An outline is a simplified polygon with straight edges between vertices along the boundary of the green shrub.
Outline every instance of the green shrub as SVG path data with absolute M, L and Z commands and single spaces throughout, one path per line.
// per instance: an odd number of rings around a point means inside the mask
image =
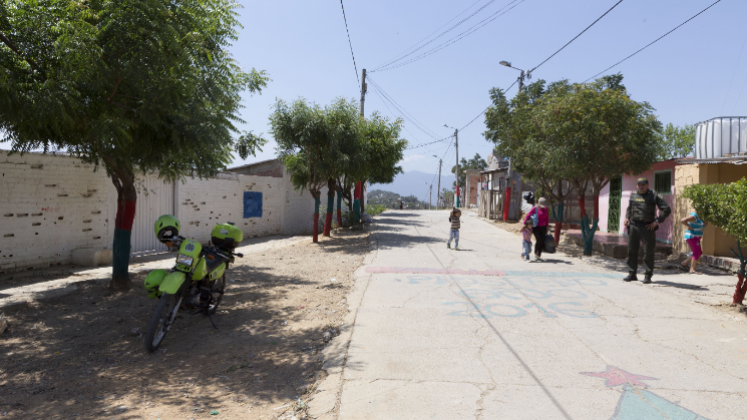
M 740 268 L 738 274 L 739 281 L 732 302 L 741 304 L 747 292 L 747 281 L 745 281 L 745 266 L 747 262 L 741 247 L 742 244 L 747 244 L 747 179 L 743 178 L 739 181 L 728 184 L 712 184 L 706 185 L 698 184 L 687 186 L 684 191 L 683 196 L 690 199 L 695 210 L 702 219 L 708 221 L 736 239 L 737 243 L 737 250 L 731 249 L 732 253 L 740 260 Z
M 370 204 L 365 206 L 366 213 L 373 217 L 379 214 L 380 214 L 386 210 L 386 206 L 385 206 L 381 204 L 374 204 L 372 205 Z

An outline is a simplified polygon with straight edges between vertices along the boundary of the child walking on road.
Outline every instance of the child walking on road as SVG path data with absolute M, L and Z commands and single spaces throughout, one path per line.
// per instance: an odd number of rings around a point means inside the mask
M 701 241 L 704 229 L 707 224 L 707 222 L 703 220 L 693 211 L 690 215 L 682 219 L 680 222 L 688 228 L 684 236 L 684 238 L 691 249 L 693 255 L 681 263 L 684 268 L 690 267 L 689 273 L 693 274 L 703 274 L 696 270 L 697 263 L 702 254 Z
M 523 238 L 523 251 L 521 255 L 523 259 L 530 260 L 530 256 L 532 244 L 531 240 L 533 232 L 532 229 L 533 225 L 533 221 L 531 218 L 526 220 L 521 230 Z
M 447 248 L 451 249 L 451 242 L 453 238 L 455 241 L 455 250 L 459 249 L 458 245 L 459 239 L 460 219 L 461 213 L 459 209 L 453 208 L 452 212 L 450 213 L 449 220 L 451 224 L 449 239 L 447 243 Z

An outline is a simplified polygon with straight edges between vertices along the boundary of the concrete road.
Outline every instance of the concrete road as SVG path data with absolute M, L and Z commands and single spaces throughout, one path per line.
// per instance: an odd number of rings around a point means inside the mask
M 696 303 L 657 287 L 621 281 L 624 273 L 612 272 L 558 254 L 545 256 L 546 262 L 528 263 L 520 260 L 521 238 L 470 214 L 463 216 L 459 251 L 447 250 L 448 212 L 389 211 L 377 217 L 378 248 L 372 262 L 361 270 L 371 274 L 356 317 L 345 364 L 338 418 L 342 420 L 363 419 L 528 419 L 616 419 L 741 420 L 747 418 L 747 324 L 721 310 Z M 675 288 L 677 284 L 671 277 L 666 280 Z

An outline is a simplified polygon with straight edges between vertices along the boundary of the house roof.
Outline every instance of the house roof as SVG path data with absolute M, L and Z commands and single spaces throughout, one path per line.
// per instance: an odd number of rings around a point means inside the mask
M 270 159 L 258 162 L 254 162 L 249 164 L 244 165 L 230 168 L 227 169 L 227 171 L 232 171 L 236 170 L 249 168 L 260 165 L 265 164 L 276 161 L 280 162 L 279 161 L 279 159 L 275 158 L 274 159 Z
M 677 159 L 675 163 L 682 164 L 727 164 L 740 165 L 747 164 L 747 156 L 734 156 L 730 157 L 704 158 L 700 159 L 694 158 L 689 158 Z

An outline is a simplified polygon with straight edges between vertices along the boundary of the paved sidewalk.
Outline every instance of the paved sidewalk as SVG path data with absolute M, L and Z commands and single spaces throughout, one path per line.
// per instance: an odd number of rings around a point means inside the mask
M 681 287 L 708 283 L 712 278 L 670 272 L 655 275 L 653 285 L 622 282 L 623 274 L 559 254 L 546 255 L 546 262 L 528 263 L 520 260 L 521 239 L 467 213 L 462 222 L 460 251 L 447 250 L 448 225 L 446 212 L 389 211 L 376 218 L 378 249 L 362 270 L 361 303 L 356 313 L 342 376 L 338 419 L 527 419 L 637 419 L 744 419 L 747 399 L 747 325 L 743 318 L 717 308 L 693 302 L 691 294 L 680 294 Z

